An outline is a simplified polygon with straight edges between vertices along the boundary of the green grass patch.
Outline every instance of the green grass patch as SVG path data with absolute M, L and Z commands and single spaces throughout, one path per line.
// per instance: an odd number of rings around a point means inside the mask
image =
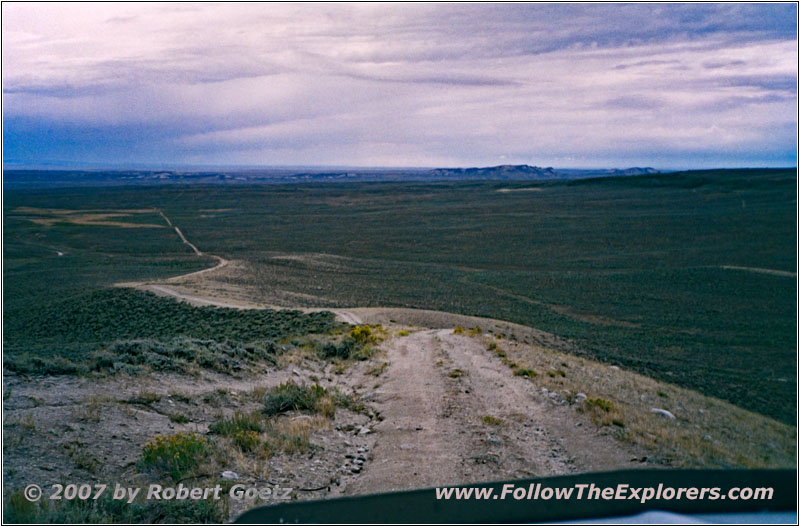
M 503 420 L 494 416 L 490 415 L 484 415 L 482 418 L 482 422 L 487 425 L 492 426 L 501 426 L 504 422 Z

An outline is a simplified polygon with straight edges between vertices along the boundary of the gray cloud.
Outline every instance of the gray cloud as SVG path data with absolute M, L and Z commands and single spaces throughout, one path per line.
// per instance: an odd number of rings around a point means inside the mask
M 3 84 L 7 139 L 3 143 L 18 158 L 52 150 L 69 156 L 70 144 L 47 144 L 46 129 L 107 131 L 109 144 L 140 144 L 130 129 L 161 129 L 157 142 L 148 142 L 149 158 L 204 162 L 432 165 L 512 162 L 593 164 L 595 157 L 649 165 L 646 154 L 663 159 L 701 146 L 709 152 L 762 151 L 788 159 L 796 155 L 794 138 L 785 131 L 796 120 L 796 6 L 787 4 L 68 4 L 3 4 Z M 102 155 L 102 133 L 72 134 L 92 138 L 98 155 Z M 94 146 L 88 142 L 75 152 L 84 153 Z

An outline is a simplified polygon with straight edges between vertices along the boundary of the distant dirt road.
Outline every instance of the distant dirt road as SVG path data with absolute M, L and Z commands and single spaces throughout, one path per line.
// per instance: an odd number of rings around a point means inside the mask
M 732 270 L 737 270 L 770 275 L 794 278 L 798 275 L 793 272 L 762 268 L 747 267 L 727 265 L 722 265 L 724 266 L 719 266 L 723 269 Z
M 207 256 L 217 260 L 217 264 L 212 267 L 173 277 L 157 283 L 142 282 L 124 283 L 117 285 L 150 291 L 160 295 L 171 296 L 188 302 L 195 305 L 221 307 L 239 309 L 296 309 L 307 312 L 314 311 L 329 311 L 334 313 L 339 320 L 349 324 L 360 324 L 363 320 L 356 314 L 348 310 L 334 309 L 313 309 L 271 305 L 267 304 L 259 305 L 253 303 L 239 302 L 233 300 L 208 298 L 190 294 L 176 289 L 173 285 L 179 282 L 221 269 L 229 264 L 229 260 L 217 255 L 203 253 L 198 247 L 188 240 L 181 230 L 160 209 L 155 209 L 165 221 L 169 227 L 173 228 L 183 243 L 190 247 L 197 256 Z

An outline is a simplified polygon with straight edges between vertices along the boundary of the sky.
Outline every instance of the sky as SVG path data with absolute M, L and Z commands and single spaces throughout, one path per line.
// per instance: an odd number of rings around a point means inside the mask
M 5 3 L 2 9 L 3 167 L 59 167 L 326 166 L 444 167 L 519 164 L 573 168 L 649 166 L 664 169 L 749 166 L 797 166 L 797 4 L 423 4 Z

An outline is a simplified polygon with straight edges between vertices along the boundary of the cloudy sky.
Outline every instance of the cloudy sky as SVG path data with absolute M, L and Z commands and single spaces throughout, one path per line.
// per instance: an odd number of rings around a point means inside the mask
M 797 16 L 795 4 L 196 4 L 3 3 L 2 24 L 3 152 L 5 166 L 142 166 L 157 167 L 227 165 L 464 166 L 515 163 L 562 167 L 626 167 L 795 166 L 797 157 Z

